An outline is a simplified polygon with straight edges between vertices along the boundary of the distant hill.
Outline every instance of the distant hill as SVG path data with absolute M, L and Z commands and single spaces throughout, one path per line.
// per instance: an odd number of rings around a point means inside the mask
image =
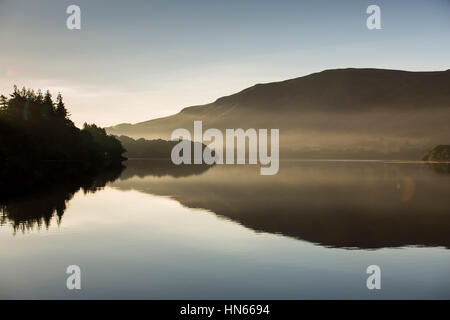
M 180 113 L 167 117 L 134 124 L 122 124 L 106 129 L 109 133 L 137 138 L 143 137 L 149 139 L 169 139 L 172 131 L 177 128 L 186 128 L 193 131 L 193 120 L 202 120 L 205 128 L 280 128 L 281 157 L 325 158 L 420 159 L 434 145 L 447 143 L 450 138 L 450 127 L 448 123 L 450 116 L 450 70 L 431 72 L 414 72 L 374 69 L 338 69 L 325 71 L 294 79 L 275 83 L 259 84 L 232 95 L 220 98 L 210 104 L 185 108 Z
M 439 145 L 434 148 L 428 153 L 426 155 L 423 159 L 425 161 L 450 161 L 450 145 Z

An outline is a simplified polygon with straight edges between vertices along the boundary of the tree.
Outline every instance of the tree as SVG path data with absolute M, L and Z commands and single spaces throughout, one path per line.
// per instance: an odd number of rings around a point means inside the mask
M 52 118 L 55 112 L 54 105 L 51 94 L 48 89 L 43 99 L 41 110 L 41 117 L 45 119 L 47 119 Z
M 58 93 L 57 99 L 56 106 L 55 114 L 57 118 L 62 119 L 66 119 L 69 115 L 66 108 L 65 107 L 61 93 Z
M 40 88 L 39 90 L 38 88 L 35 100 L 35 102 L 39 104 L 43 103 L 44 99 L 44 97 Z
M 17 121 L 25 119 L 26 96 L 18 89 L 17 85 L 14 85 L 14 89 L 12 94 L 10 94 L 10 98 L 7 105 L 6 114 L 9 118 L 14 119 Z
M 0 111 L 5 111 L 7 109 L 8 105 L 8 100 L 6 96 L 2 95 L 0 95 Z
M 38 124 L 41 117 L 41 111 L 43 102 L 43 98 L 41 90 L 37 90 L 37 94 L 33 91 L 35 90 L 27 89 L 26 91 L 25 98 L 26 102 L 25 103 L 25 109 L 26 107 L 25 113 L 27 114 L 26 119 L 29 120 L 33 121 L 33 123 Z
M 97 150 L 101 150 L 103 152 L 102 156 L 105 160 L 118 159 L 122 159 L 122 154 L 126 151 L 123 147 L 121 142 L 114 137 L 107 134 L 104 128 L 98 127 L 97 125 L 84 123 L 83 129 L 82 131 L 89 133 L 97 147 Z

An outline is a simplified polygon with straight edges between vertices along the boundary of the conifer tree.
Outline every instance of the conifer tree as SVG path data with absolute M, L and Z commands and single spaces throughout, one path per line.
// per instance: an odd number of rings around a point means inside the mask
M 56 108 L 55 113 L 57 118 L 62 119 L 66 119 L 68 115 L 67 109 L 65 107 L 61 93 L 59 93 L 57 97 L 56 104 Z
M 45 119 L 52 118 L 55 112 L 54 107 L 52 96 L 49 90 L 47 90 L 44 98 L 42 104 L 41 113 L 41 117 Z
M 7 109 L 8 105 L 8 100 L 6 96 L 2 95 L 0 95 L 0 111 L 5 111 Z

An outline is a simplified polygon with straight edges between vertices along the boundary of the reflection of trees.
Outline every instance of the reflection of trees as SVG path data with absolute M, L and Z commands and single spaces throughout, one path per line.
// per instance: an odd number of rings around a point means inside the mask
M 36 226 L 39 230 L 42 226 L 49 227 L 52 219 L 55 218 L 58 225 L 60 224 L 63 215 L 66 209 L 66 205 L 80 189 L 85 193 L 92 193 L 102 188 L 109 182 L 116 180 L 121 174 L 124 167 L 120 166 L 99 171 L 90 171 L 68 176 L 59 172 L 58 177 L 60 181 L 55 181 L 55 173 L 52 186 L 47 184 L 41 189 L 38 185 L 32 190 L 23 194 L 9 194 L 8 197 L 0 199 L 0 224 L 10 223 L 15 231 L 13 232 L 31 230 Z
M 450 174 L 450 163 L 443 163 L 429 162 L 428 165 L 433 171 L 439 174 Z
M 153 176 L 158 177 L 169 176 L 177 178 L 182 177 L 187 177 L 193 175 L 199 175 L 207 171 L 212 166 L 204 164 L 196 165 L 177 165 L 173 164 L 170 160 L 160 159 L 162 160 L 130 160 L 125 163 L 126 168 L 120 178 L 122 180 L 129 179 L 135 176 L 142 178 L 148 176 Z

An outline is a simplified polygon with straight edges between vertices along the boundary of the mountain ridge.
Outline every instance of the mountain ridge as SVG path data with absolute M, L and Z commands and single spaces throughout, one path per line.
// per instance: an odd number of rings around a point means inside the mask
M 301 77 L 275 82 L 255 84 L 236 93 L 219 98 L 209 104 L 186 107 L 174 115 L 133 124 L 121 124 L 107 129 L 108 133 L 140 137 L 169 139 L 172 131 L 177 128 L 192 129 L 193 120 L 202 120 L 205 128 L 212 127 L 220 129 L 231 128 L 279 128 L 281 135 L 285 134 L 280 147 L 288 150 L 287 154 L 295 153 L 306 156 L 315 150 L 320 150 L 320 157 L 347 154 L 353 157 L 363 158 L 375 152 L 383 158 L 402 153 L 400 149 L 404 149 L 407 158 L 416 156 L 421 157 L 430 146 L 448 143 L 450 132 L 447 125 L 450 118 L 450 69 L 445 71 L 411 71 L 365 68 L 346 68 L 326 70 Z M 416 149 L 412 155 L 408 150 Z

